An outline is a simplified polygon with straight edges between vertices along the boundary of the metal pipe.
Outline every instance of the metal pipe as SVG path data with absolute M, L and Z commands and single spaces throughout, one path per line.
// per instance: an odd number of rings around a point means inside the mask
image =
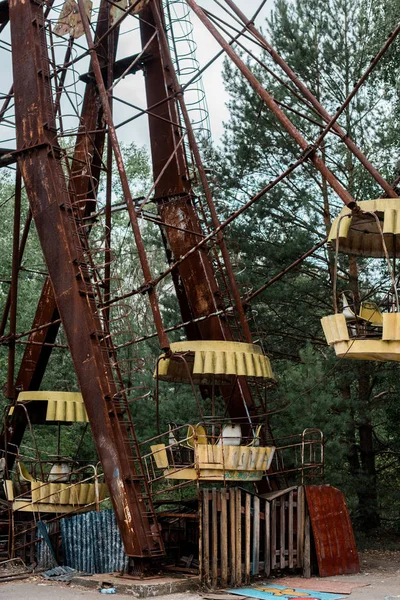
M 251 71 L 226 41 L 203 11 L 194 0 L 185 0 L 204 25 L 209 31 L 246 78 L 255 91 L 262 99 L 281 124 L 289 134 L 304 151 L 309 150 L 310 146 L 308 143 L 267 91 L 263 87 Z M 343 187 L 321 158 L 315 154 L 315 148 L 311 147 L 314 151 L 309 153 L 308 158 L 320 172 L 344 203 L 350 208 L 354 208 L 356 205 L 354 198 Z
M 21 264 L 24 252 L 32 218 L 32 214 L 29 209 L 22 235 L 19 250 L 19 267 Z M 11 300 L 11 289 L 9 289 L 3 313 L 2 319 L 0 325 L 0 337 L 4 334 L 5 328 L 7 323 Z
M 8 351 L 7 395 L 8 399 L 15 399 L 14 377 L 15 369 L 15 341 L 13 338 L 16 332 L 17 306 L 18 291 L 19 255 L 20 226 L 21 212 L 21 204 L 22 178 L 20 169 L 18 163 L 16 168 L 15 191 L 14 221 L 13 230 L 12 268 L 12 281 L 10 291 L 10 316 L 9 331 L 10 339 Z
M 383 56 L 400 32 L 400 23 L 393 32 L 389 36 L 383 47 L 381 49 L 371 62 L 369 66 L 341 106 L 328 123 L 324 130 L 317 139 L 315 143 L 318 146 L 328 132 L 335 124 L 338 118 L 349 104 L 352 99 L 366 80 L 377 64 L 382 56 Z M 395 197 L 399 197 L 398 196 L 395 192 Z
M 283 270 L 246 298 L 244 302 L 249 302 L 277 281 L 279 280 L 290 271 L 297 266 L 302 262 L 308 257 L 312 255 L 315 251 L 321 247 L 326 243 L 328 238 L 326 237 L 318 243 L 289 265 Z
M 398 195 L 390 184 L 386 181 L 375 167 L 370 162 L 361 150 L 355 143 L 340 127 L 333 119 L 318 100 L 284 60 L 272 47 L 258 29 L 255 27 L 254 22 L 249 20 L 234 2 L 233 0 L 225 0 L 226 4 L 230 7 L 246 26 L 246 27 L 262 45 L 272 58 L 279 65 L 289 78 L 305 97 L 314 107 L 325 121 L 331 124 L 332 129 L 338 134 L 349 149 L 383 189 L 390 197 L 397 197 Z M 388 43 L 389 39 L 385 45 L 385 47 Z
M 105 119 L 108 126 L 109 137 L 113 150 L 118 170 L 132 228 L 144 277 L 148 288 L 147 290 L 150 304 L 161 348 L 166 351 L 169 349 L 169 342 L 164 330 L 156 292 L 154 287 L 151 283 L 151 273 L 136 213 L 135 207 L 131 193 L 122 155 L 113 121 L 110 107 L 97 54 L 92 38 L 90 26 L 85 10 L 84 0 L 78 0 L 79 8 L 92 62 L 92 66 L 96 81 Z

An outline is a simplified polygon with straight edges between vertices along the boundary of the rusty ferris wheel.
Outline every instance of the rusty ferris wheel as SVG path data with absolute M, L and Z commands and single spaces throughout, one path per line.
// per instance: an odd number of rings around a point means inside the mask
M 392 259 L 396 257 L 396 225 L 390 220 L 396 210 L 397 182 L 388 183 L 338 124 L 338 119 L 397 36 L 400 28 L 395 30 L 334 116 L 330 115 L 271 46 L 249 18 L 230 0 L 223 5 L 236 24 L 233 29 L 193 1 L 138 0 L 101 0 L 94 8 L 88 0 L 54 2 L 9 0 L 0 3 L 1 31 L 10 38 L 4 44 L 11 53 L 13 84 L 9 93 L 4 95 L 0 118 L 14 133 L 1 150 L 0 165 L 15 172 L 12 278 L 1 325 L 2 342 L 8 346 L 8 369 L 5 393 L 9 400 L 2 437 L 5 513 L 23 524 L 6 535 L 8 552 L 34 546 L 32 515 L 58 518 L 95 508 L 110 497 L 125 551 L 139 569 L 170 555 L 160 506 L 185 486 L 200 491 L 216 484 L 212 497 L 221 495 L 215 527 L 228 497 L 233 514 L 241 521 L 242 498 L 234 486 L 241 482 L 253 482 L 265 505 L 264 522 L 270 509 L 269 499 L 279 492 L 286 475 L 284 454 L 287 449 L 298 449 L 302 459 L 288 470 L 302 474 L 302 484 L 321 476 L 323 469 L 323 446 L 320 431 L 304 432 L 296 442 L 279 444 L 269 427 L 267 389 L 275 381 L 269 360 L 252 333 L 251 301 L 263 288 L 247 296 L 239 286 L 223 231 L 284 179 L 307 162 L 319 171 L 346 207 L 332 229 L 330 243 L 337 251 L 385 258 L 393 279 Z M 296 161 L 225 220 L 218 214 L 200 145 L 207 131 L 201 84 L 202 71 L 194 59 L 190 29 L 189 9 L 193 11 L 259 96 L 300 149 Z M 398 302 L 394 283 L 391 309 L 382 314 L 374 305 L 356 306 L 344 298 L 343 309 L 322 322 L 328 340 L 339 354 L 365 359 L 396 359 Z M 176 424 L 144 441 L 135 428 L 135 402 L 148 400 L 133 382 L 140 368 L 141 343 L 150 338 L 159 340 L 160 357 L 154 357 L 156 404 L 162 401 L 162 385 L 184 385 L 192 393 L 198 413 L 197 422 Z M 23 438 L 35 423 L 89 422 L 100 462 L 91 472 L 65 457 L 60 449 L 32 474 L 20 449 Z M 240 56 L 234 45 L 247 51 L 252 42 L 269 53 L 290 84 L 325 123 L 317 140 L 306 140 Z M 320 145 L 331 132 L 338 136 L 382 189 L 382 200 L 358 205 L 320 156 Z M 30 330 L 17 332 L 18 284 L 21 262 L 33 220 L 48 271 Z M 139 117 L 148 121 L 153 172 L 152 182 L 144 197 L 133 197 L 118 134 Z M 308 488 L 308 510 L 300 488 L 289 491 L 286 521 L 283 499 L 280 508 L 280 558 L 272 557 L 267 564 L 286 566 L 283 545 L 289 543 L 287 566 L 300 566 L 303 554 L 300 506 L 311 512 L 312 484 Z M 121 280 L 121 268 L 112 246 L 115 209 L 114 183 L 118 176 L 124 203 L 117 208 L 127 213 L 139 266 L 134 283 Z M 63 329 L 81 393 L 39 391 L 51 352 L 57 349 L 59 329 Z M 143 71 L 147 105 L 143 109 L 123 99 L 133 114 L 116 125 L 119 86 L 126 76 Z M 160 274 L 154 272 L 143 232 L 143 222 L 158 231 L 166 252 L 166 266 Z M 166 327 L 159 290 L 168 278 L 172 281 L 183 322 Z M 204 551 L 208 543 L 208 490 L 199 503 L 203 528 L 198 559 L 207 580 Z M 141 45 L 140 52 L 117 58 L 119 39 L 127 30 Z M 220 560 L 211 577 L 226 580 L 224 541 L 222 519 L 220 537 L 213 539 Z M 140 334 L 136 300 L 147 304 L 155 331 Z M 244 540 L 234 544 L 239 557 L 235 583 L 241 582 L 241 557 L 250 542 L 243 530 Z M 358 568 L 350 533 L 344 560 L 350 571 Z M 17 371 L 16 346 L 24 336 L 28 341 Z M 25 223 L 20 222 L 23 193 L 29 202 Z M 302 255 L 297 264 L 322 245 L 325 240 Z M 197 91 L 196 103 L 186 101 L 193 88 Z M 181 52 L 180 42 L 188 44 L 188 53 Z M 269 532 L 261 548 L 267 553 Z M 204 413 L 207 400 L 212 416 Z

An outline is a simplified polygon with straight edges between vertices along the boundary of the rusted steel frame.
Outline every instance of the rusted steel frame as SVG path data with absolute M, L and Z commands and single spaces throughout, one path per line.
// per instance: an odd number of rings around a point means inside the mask
M 162 273 L 158 277 L 151 282 L 154 287 L 173 271 L 183 262 L 196 252 L 218 233 L 226 227 L 274 187 L 283 180 L 307 160 L 307 152 L 304 152 L 301 157 L 259 192 L 254 196 L 245 204 L 226 219 L 216 230 L 212 231 L 207 235 L 197 244 L 190 249 L 186 254 L 182 256 L 172 264 Z M 137 288 L 128 293 L 112 298 L 107 304 L 111 304 L 138 294 L 142 293 L 142 288 Z
M 194 0 L 185 0 L 199 18 L 204 25 L 224 50 L 245 77 L 256 92 L 262 99 L 280 123 L 288 133 L 303 150 L 310 148 L 308 143 L 282 110 L 275 102 L 271 95 L 265 90 L 261 84 L 248 67 L 231 47 Z M 320 172 L 332 188 L 347 206 L 353 208 L 356 204 L 354 198 L 343 187 L 332 172 L 328 168 L 320 157 L 314 152 L 309 154 L 309 159 Z
M 32 338 L 35 342 L 32 347 L 28 346 L 21 362 L 19 374 L 17 378 L 17 386 L 25 390 L 38 389 L 50 356 L 52 345 L 55 341 L 60 323 L 57 307 L 52 292 L 50 280 L 48 278 L 44 285 L 35 316 L 33 327 Z M 73 173 L 75 190 L 80 196 L 89 195 L 93 185 L 86 176 L 87 164 L 87 153 L 92 156 L 91 163 L 91 173 L 97 174 L 98 180 L 102 162 L 101 158 L 104 141 L 104 135 L 99 135 L 94 138 L 89 138 L 84 132 L 89 123 L 89 128 L 101 120 L 101 113 L 96 101 L 96 88 L 94 83 L 86 85 L 81 117 L 81 124 L 77 135 L 73 159 L 71 168 Z M 108 13 L 107 1 L 103 0 L 100 9 L 96 35 L 100 35 L 107 25 Z M 40 326 L 49 322 L 54 322 L 48 330 L 37 335 L 36 331 L 40 332 Z M 93 207 L 93 198 L 92 202 L 88 202 L 84 213 L 89 214 Z M 44 342 L 44 349 L 41 353 L 38 347 L 40 341 Z M 82 173 L 82 179 L 78 179 L 79 173 Z M 62 76 L 67 72 L 63 69 Z M 56 99 L 55 111 L 57 106 L 57 97 Z M 104 47 L 103 52 L 108 50 Z
M 224 229 L 238 217 L 274 187 L 283 180 L 308 159 L 308 153 L 307 151 L 283 172 L 248 201 L 239 209 L 233 213 L 213 231 L 212 231 L 207 235 L 199 243 L 192 247 L 190 251 L 180 258 L 155 279 L 153 280 L 152 284 L 156 285 L 175 269 L 184 261 L 200 248 L 206 244 L 211 239 Z M 140 293 L 139 289 L 122 296 L 121 299 L 139 293 Z
M 151 111 L 169 101 L 176 99 L 177 93 L 173 93 L 175 94 L 170 94 L 163 99 L 158 102 L 153 104 L 146 109 L 142 109 L 133 105 L 131 106 L 140 111 L 138 114 L 116 125 L 116 129 L 121 127 L 146 114 L 153 116 L 155 116 Z M 224 50 L 221 50 L 212 57 L 189 81 L 182 86 L 183 92 L 188 87 L 203 73 L 223 54 Z M 244 27 L 242 31 L 234 37 L 231 38 L 228 42 L 230 45 L 236 42 L 238 38 L 242 35 L 246 28 Z M 266 0 L 262 4 L 263 6 L 266 2 Z M 255 14 L 258 14 L 258 10 Z M 118 100 L 122 102 L 119 98 Z M 174 125 L 178 126 L 177 124 Z
M 110 300 L 111 280 L 111 238 L 112 216 L 111 206 L 112 202 L 112 165 L 113 157 L 110 136 L 108 136 L 106 163 L 107 168 L 106 179 L 106 195 L 105 218 L 105 239 L 106 243 L 104 275 L 104 301 Z M 112 89 L 114 57 L 112 49 L 115 46 L 113 38 L 115 34 L 114 31 L 110 37 L 110 43 L 108 44 L 107 77 L 107 84 L 110 108 L 111 114 L 113 109 L 113 93 Z M 110 315 L 110 309 L 108 306 L 103 313 L 108 323 Z
M 125 70 L 121 76 L 113 82 L 109 83 L 109 80 L 107 83 L 107 92 L 111 92 L 138 61 L 145 52 L 152 41 L 156 38 L 157 32 L 155 31 L 147 44 L 141 49 L 140 53 L 136 55 L 134 59 Z
M 193 154 L 202 186 L 204 192 L 214 228 L 217 229 L 220 225 L 220 221 L 217 214 L 206 174 L 189 115 L 184 98 L 182 93 L 178 93 L 177 99 L 180 107 L 189 141 L 191 150 Z M 223 234 L 220 230 L 216 237 L 221 251 L 236 309 L 246 342 L 252 344 L 252 338 L 235 277 Z M 169 71 L 169 74 L 172 79 L 175 90 L 181 92 L 181 87 L 171 57 L 167 37 L 164 29 L 158 3 L 152 2 L 153 14 L 156 24 L 163 57 Z
M 69 347 L 68 345 L 55 343 L 38 342 L 32 341 L 17 340 L 16 339 L 15 344 L 27 345 L 25 346 L 35 345 L 43 347 L 54 348 L 64 349 L 68 349 Z
M 148 557 L 155 547 L 162 553 L 151 532 L 149 517 L 144 507 L 140 483 L 133 475 L 133 465 L 129 463 L 129 450 L 125 444 L 121 420 L 112 403 L 117 392 L 106 342 L 95 334 L 103 329 L 96 319 L 97 309 L 90 293 L 90 284 L 79 277 L 80 256 L 76 243 L 78 232 L 73 230 L 75 220 L 67 209 L 70 203 L 58 148 L 52 127 L 54 122 L 48 60 L 42 51 L 46 46 L 42 9 L 37 3 L 11 0 L 10 11 L 18 146 L 20 150 L 19 161 L 45 259 L 47 264 L 78 379 L 113 503 L 116 516 L 127 553 L 133 556 Z M 30 112 L 26 109 L 34 103 L 38 109 Z
M 17 333 L 13 336 L 12 337 L 16 340 L 31 334 L 61 323 L 61 319 L 57 319 L 57 320 L 46 323 L 35 328 L 33 328 L 27 331 L 19 333 Z M 6 343 L 7 341 L 10 337 L 9 335 L 5 335 L 0 337 L 0 343 Z
M 162 121 L 166 122 L 175 127 L 180 128 L 181 128 L 181 124 L 165 118 L 158 114 L 150 111 L 149 109 L 147 110 L 141 108 L 136 105 L 121 98 L 114 96 L 114 100 L 115 100 L 137 110 L 138 110 L 142 111 L 141 115 L 146 114 L 159 120 Z M 173 96 L 169 97 L 171 99 L 172 97 Z M 165 102 L 167 101 L 166 99 Z
M 125 10 L 123 15 L 112 24 L 104 34 L 102 34 L 96 42 L 94 46 L 95 49 L 116 29 L 119 27 L 126 17 L 130 15 L 132 12 L 142 0 L 134 0 L 134 2 Z M 117 4 L 115 4 L 120 10 L 124 10 Z M 109 3 L 114 4 L 113 2 L 110 2 L 110 0 L 107 0 Z
M 153 174 L 153 179 L 156 183 L 155 188 L 155 199 L 167 199 L 168 206 L 172 197 L 183 197 L 188 195 L 190 191 L 190 184 L 182 137 L 182 128 L 174 100 L 167 99 L 172 87 L 170 74 L 166 69 L 161 58 L 158 38 L 154 39 L 153 34 L 156 28 L 152 7 L 148 4 L 140 14 L 140 29 L 142 46 L 148 45 L 149 40 L 153 40 L 149 48 L 152 59 L 147 64 L 144 78 L 146 93 L 146 102 L 149 107 L 148 112 Z M 157 203 L 158 214 L 163 221 L 170 221 L 170 219 L 162 218 L 164 204 Z M 197 229 L 191 224 L 185 223 L 192 231 Z M 162 117 L 161 121 L 156 121 L 155 115 Z M 168 169 L 165 165 L 169 160 Z M 155 103 L 155 109 L 151 110 Z
M 307 87 L 298 77 L 290 67 L 279 54 L 275 51 L 262 34 L 255 26 L 253 20 L 249 20 L 239 8 L 233 0 L 225 0 L 226 3 L 234 12 L 244 24 L 248 30 L 260 43 L 273 59 L 275 63 L 279 65 L 289 78 L 327 123 L 331 122 L 332 118 L 323 106 Z M 398 197 L 392 186 L 386 181 L 375 167 L 370 162 L 362 151 L 348 135 L 342 129 L 336 122 L 331 123 L 332 130 L 339 135 L 341 139 L 387 194 L 393 197 Z
M 21 208 L 21 202 L 22 182 L 21 171 L 17 164 L 15 180 L 15 188 L 13 236 L 12 259 L 12 281 L 10 291 L 10 311 L 9 334 L 10 339 L 8 346 L 8 365 L 7 380 L 6 397 L 9 399 L 15 399 L 14 375 L 15 369 L 15 342 L 17 311 L 18 287 L 18 278 L 20 261 L 19 256 Z
M 326 243 L 328 238 L 326 237 L 311 248 L 300 257 L 294 261 L 279 273 L 272 278 L 257 290 L 248 296 L 246 297 L 245 301 L 250 303 L 252 300 L 269 287 L 279 280 L 285 275 L 300 264 L 307 258 L 313 254 L 317 250 L 322 247 Z
M 32 214 L 29 209 L 22 235 L 19 250 L 19 259 L 18 263 L 20 268 L 24 252 L 32 218 Z M 7 297 L 0 326 L 0 337 L 4 333 L 8 318 L 11 300 L 11 289 L 10 287 Z
M 92 62 L 92 66 L 96 81 L 99 95 L 108 127 L 109 137 L 113 150 L 118 170 L 132 228 L 145 281 L 149 285 L 148 294 L 150 304 L 161 348 L 165 350 L 169 350 L 169 342 L 164 330 L 156 292 L 153 286 L 150 285 L 151 279 L 151 273 L 136 213 L 135 207 L 131 193 L 121 151 L 113 122 L 112 115 L 98 57 L 92 38 L 89 21 L 86 14 L 83 0 L 78 0 L 78 4 Z

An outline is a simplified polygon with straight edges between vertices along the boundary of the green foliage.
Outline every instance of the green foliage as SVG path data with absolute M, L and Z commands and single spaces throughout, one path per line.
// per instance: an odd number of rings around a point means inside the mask
M 398 484 L 397 449 L 400 439 L 394 423 L 398 409 L 396 398 L 398 367 L 392 363 L 377 364 L 336 359 L 332 351 L 326 347 L 319 321 L 322 316 L 332 313 L 332 255 L 324 248 L 254 299 L 252 307 L 257 314 L 257 330 L 263 330 L 280 385 L 274 394 L 288 404 L 287 409 L 271 417 L 274 436 L 290 435 L 311 426 L 324 430 L 327 480 L 345 490 L 356 522 L 364 531 L 381 523 L 397 523 L 399 504 L 394 491 Z M 267 38 L 330 114 L 334 114 L 368 66 L 370 61 L 396 23 L 399 5 L 395 0 L 379 5 L 371 0 L 313 0 L 309 2 L 277 0 L 267 24 Z M 341 203 L 318 172 L 307 164 L 273 189 L 249 211 L 232 225 L 230 231 L 231 251 L 245 268 L 239 278 L 246 288 L 257 289 L 326 235 Z M 300 150 L 236 68 L 226 60 L 224 68 L 224 81 L 229 94 L 230 117 L 219 157 L 221 198 L 225 200 L 228 214 L 288 167 L 300 155 Z M 396 44 L 367 81 L 338 121 L 345 133 L 351 137 L 387 179 L 396 177 L 398 112 L 398 48 Z M 269 73 L 249 58 L 250 67 L 264 86 L 282 106 L 290 119 L 309 142 L 317 138 L 322 128 L 322 118 L 272 77 L 271 71 L 286 79 L 265 51 L 261 60 L 271 69 Z M 336 136 L 329 135 L 321 147 L 321 155 L 326 164 L 356 199 L 375 198 L 381 193 L 375 182 Z M 371 285 L 389 281 L 384 265 L 366 260 L 360 262 L 358 286 L 363 294 Z M 353 285 L 348 275 L 349 263 L 345 256 L 339 262 L 339 290 Z

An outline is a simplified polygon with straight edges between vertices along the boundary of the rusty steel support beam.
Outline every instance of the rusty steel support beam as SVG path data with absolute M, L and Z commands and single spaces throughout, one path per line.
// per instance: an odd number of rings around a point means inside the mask
M 57 305 L 67 339 L 85 405 L 126 552 L 141 560 L 163 552 L 156 522 L 152 524 L 147 505 L 149 501 L 143 494 L 137 454 L 132 455 L 132 447 L 126 443 L 129 436 L 118 400 L 118 388 L 114 379 L 106 336 L 101 335 L 102 328 L 92 286 L 84 275 L 87 268 L 73 209 L 78 199 L 70 196 L 62 165 L 62 153 L 57 141 L 42 5 L 34 0 L 25 1 L 10 0 L 10 18 L 15 100 L 17 146 L 21 171 L 47 268 L 50 276 Z
M 273 98 L 265 89 L 248 67 L 219 32 L 205 13 L 194 0 L 185 0 L 192 9 L 206 28 L 221 46 L 232 61 L 238 68 L 245 77 L 256 92 L 264 102 L 287 132 L 304 152 L 313 149 L 277 104 Z M 325 164 L 323 160 L 317 155 L 315 151 L 309 153 L 308 158 L 314 165 L 336 193 L 349 208 L 354 208 L 356 204 L 355 200 L 348 191 L 344 189 L 340 182 Z
M 303 95 L 319 113 L 325 122 L 330 123 L 332 118 L 322 105 L 302 81 L 298 77 L 290 67 L 279 54 L 267 41 L 260 31 L 255 27 L 254 22 L 248 19 L 235 3 L 231 0 L 225 0 L 226 3 L 242 21 L 246 27 L 261 44 L 274 60 L 282 69 Z M 398 195 L 393 188 L 370 162 L 361 150 L 349 136 L 342 129 L 335 121 L 332 125 L 332 130 L 338 134 L 341 139 L 349 149 L 372 176 L 389 197 L 397 197 Z
M 169 272 L 172 276 L 183 320 L 196 322 L 186 324 L 185 329 L 188 339 L 219 340 L 234 340 L 227 316 L 223 314 L 224 304 L 221 290 L 217 282 L 215 270 L 210 258 L 209 249 L 206 244 L 202 244 L 192 253 L 193 248 L 204 235 L 187 174 L 186 157 L 181 145 L 163 173 L 166 163 L 174 151 L 181 138 L 182 132 L 170 123 L 178 120 L 178 111 L 177 100 L 168 98 L 176 85 L 170 63 L 166 56 L 165 48 L 157 40 L 150 48 L 151 58 L 146 65 L 145 82 L 147 105 L 151 108 L 151 114 L 148 114 L 153 168 L 153 177 L 155 181 L 162 175 L 155 188 L 156 203 L 161 220 L 169 226 L 161 228 L 168 260 L 172 266 L 184 256 L 188 257 Z M 263 411 L 253 397 L 245 378 L 240 378 L 232 394 L 230 386 L 221 386 L 221 391 L 231 416 L 248 422 L 248 416 L 253 417 Z M 154 12 L 154 6 L 147 5 L 141 14 L 140 25 L 143 46 L 146 45 L 156 26 L 160 35 L 160 25 Z
M 183 118 L 190 146 L 200 178 L 201 183 L 210 213 L 212 223 L 215 229 L 219 228 L 220 222 L 215 207 L 211 191 L 191 122 L 190 118 L 170 53 L 167 37 L 164 28 L 159 4 L 155 0 L 152 4 L 153 17 L 158 31 L 160 47 L 166 69 L 172 80 L 173 91 L 181 92 L 177 94 L 177 99 Z M 223 233 L 220 231 L 217 235 L 217 242 L 220 248 L 227 274 L 227 278 L 229 282 L 230 291 L 232 295 L 243 333 L 244 339 L 247 343 L 252 343 L 252 338 L 248 323 L 243 306 L 242 301 L 238 287 L 225 241 Z
M 21 203 L 22 181 L 20 167 L 17 164 L 15 183 L 14 210 L 13 240 L 12 259 L 12 275 L 10 293 L 10 322 L 9 331 L 10 339 L 8 351 L 8 367 L 6 393 L 7 399 L 15 399 L 14 375 L 15 369 L 15 340 L 17 315 L 18 281 L 20 262 L 20 231 L 21 209 Z
M 101 159 L 104 147 L 105 132 L 97 133 L 92 136 L 87 135 L 87 131 L 93 131 L 104 128 L 103 111 L 97 100 L 97 91 L 95 82 L 91 81 L 86 84 L 79 128 L 71 167 L 73 184 L 76 192 L 80 199 L 86 200 L 82 207 L 84 214 L 88 215 L 94 210 L 96 205 L 95 201 L 101 168 Z M 30 390 L 39 389 L 51 352 L 51 347 L 45 346 L 42 351 L 36 343 L 42 341 L 47 344 L 54 343 L 60 324 L 56 324 L 37 338 L 35 335 L 29 339 L 35 342 L 35 346 L 28 346 L 22 359 L 16 385 L 21 390 Z M 58 320 L 58 312 L 49 278 L 44 284 L 32 328 L 36 328 L 44 323 Z M 96 40 L 104 35 L 107 30 L 108 22 L 109 6 L 107 1 L 103 0 L 100 7 L 96 32 Z M 106 57 L 110 47 L 109 38 L 105 37 L 99 47 L 101 52 L 103 64 L 107 64 Z M 118 35 L 111 42 L 114 61 Z M 60 100 L 57 96 L 55 106 L 56 110 Z M 90 157 L 90 168 L 88 168 L 88 157 Z
M 109 140 L 112 146 L 115 160 L 117 167 L 133 233 L 143 274 L 145 279 L 145 287 L 144 291 L 147 292 L 154 322 L 157 330 L 160 345 L 163 350 L 169 351 L 169 341 L 164 329 L 156 292 L 155 287 L 151 285 L 151 272 L 145 248 L 141 234 L 135 207 L 130 189 L 128 180 L 118 139 L 113 121 L 110 105 L 101 70 L 101 66 L 98 58 L 96 49 L 92 38 L 89 20 L 86 14 L 85 7 L 83 0 L 78 0 L 78 4 L 92 62 L 92 66 L 96 81 L 99 95 L 104 113 L 105 120 L 108 126 Z
M 86 135 L 88 131 L 104 129 L 104 120 L 101 106 L 97 100 L 97 91 L 95 82 L 91 81 L 86 85 L 81 115 L 80 126 L 78 131 L 71 168 L 73 185 L 80 200 L 86 200 L 82 205 L 82 212 L 88 216 L 96 207 L 95 199 L 100 175 L 105 136 L 105 132 L 101 131 L 93 136 Z M 17 391 L 39 390 L 60 326 L 59 313 L 54 296 L 50 278 L 46 277 L 34 318 L 32 329 L 36 329 L 45 323 L 54 322 L 50 327 L 33 333 L 30 337 L 21 361 L 15 385 Z M 107 1 L 103 0 L 100 6 L 95 39 L 103 38 L 99 46 L 102 57 L 102 64 L 106 65 L 109 50 L 115 60 L 118 35 L 111 42 L 105 34 L 108 26 L 109 5 Z M 4 430 L 0 437 L 0 448 L 4 448 L 5 442 L 10 448 L 21 443 L 25 429 L 26 421 L 19 418 L 19 412 L 17 411 L 8 418 L 7 426 L 8 430 L 7 442 Z M 20 258 L 21 262 L 29 230 L 32 215 L 30 210 L 21 241 Z M 7 299 L 0 330 L 2 334 L 6 324 L 10 301 Z M 0 112 L 0 118 L 7 108 L 13 91 L 13 86 Z M 14 453 L 10 452 L 7 457 L 9 469 L 11 468 L 15 458 Z M 60 95 L 57 93 L 54 109 L 56 114 L 60 101 Z M 62 83 L 65 70 L 60 77 Z M 90 165 L 88 168 L 88 156 Z

